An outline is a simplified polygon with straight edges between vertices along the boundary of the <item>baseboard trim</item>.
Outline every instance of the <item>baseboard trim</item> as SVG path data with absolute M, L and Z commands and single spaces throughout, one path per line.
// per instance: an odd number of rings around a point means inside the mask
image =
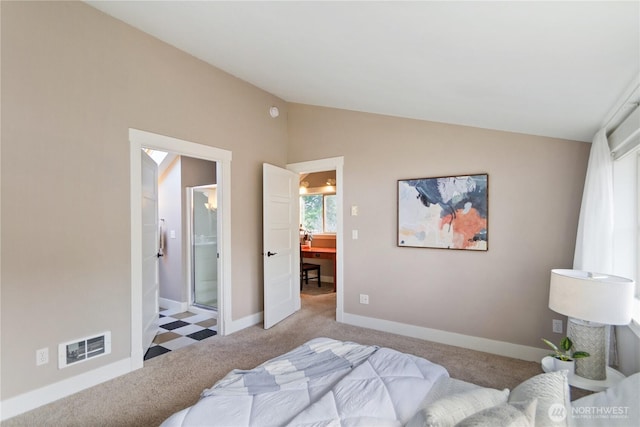
M 455 333 L 391 321 L 367 317 L 348 313 L 344 313 L 342 322 L 347 324 L 401 335 L 479 351 L 530 361 L 540 362 L 543 357 L 548 355 L 548 351 L 543 349 L 494 340 Z
M 68 396 L 133 371 L 133 365 L 130 357 L 84 373 L 49 385 L 2 401 L 0 403 L 0 421 L 3 421 L 44 405 Z
M 259 312 L 234 321 L 228 322 L 225 325 L 225 335 L 228 335 L 246 328 L 253 326 L 262 322 L 263 320 L 263 312 Z
M 181 302 L 168 299 L 164 298 L 158 298 L 159 306 L 167 309 L 174 310 L 179 310 L 180 312 L 184 312 L 188 310 L 189 304 L 185 302 Z

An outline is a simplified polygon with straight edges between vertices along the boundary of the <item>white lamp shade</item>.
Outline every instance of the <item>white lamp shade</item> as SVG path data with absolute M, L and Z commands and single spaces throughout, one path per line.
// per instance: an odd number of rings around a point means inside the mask
M 605 324 L 616 325 L 626 325 L 631 321 L 633 308 L 635 285 L 633 280 L 611 275 L 566 269 L 555 269 L 551 271 L 549 308 L 554 311 L 578 319 Z

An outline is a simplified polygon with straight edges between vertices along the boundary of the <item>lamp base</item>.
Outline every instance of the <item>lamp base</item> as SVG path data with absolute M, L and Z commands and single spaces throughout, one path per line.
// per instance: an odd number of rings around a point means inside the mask
M 575 350 L 588 352 L 591 356 L 584 358 L 575 359 L 575 375 L 588 379 L 595 380 L 606 380 L 606 325 L 578 320 L 580 319 L 569 318 L 567 329 L 567 335 L 573 342 Z

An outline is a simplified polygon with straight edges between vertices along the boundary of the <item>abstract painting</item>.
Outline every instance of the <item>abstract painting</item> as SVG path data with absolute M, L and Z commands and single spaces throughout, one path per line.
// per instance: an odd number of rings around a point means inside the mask
M 398 246 L 484 251 L 488 250 L 488 174 L 470 175 L 398 180 Z

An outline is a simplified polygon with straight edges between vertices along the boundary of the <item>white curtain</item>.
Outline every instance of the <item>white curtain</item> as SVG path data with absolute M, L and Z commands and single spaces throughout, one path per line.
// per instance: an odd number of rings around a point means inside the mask
M 614 224 L 613 191 L 613 161 L 606 135 L 606 129 L 601 129 L 595 135 L 592 143 L 583 193 L 574 258 L 574 269 L 608 274 L 612 274 L 613 262 L 613 228 Z
M 601 129 L 594 137 L 591 147 L 586 176 L 580 213 L 574 258 L 574 269 L 579 270 L 611 274 L 613 267 L 613 242 L 614 220 L 613 193 L 613 160 L 606 135 L 606 129 Z M 606 340 L 608 347 L 606 354 L 606 361 L 607 365 L 618 363 L 615 329 L 606 327 Z

